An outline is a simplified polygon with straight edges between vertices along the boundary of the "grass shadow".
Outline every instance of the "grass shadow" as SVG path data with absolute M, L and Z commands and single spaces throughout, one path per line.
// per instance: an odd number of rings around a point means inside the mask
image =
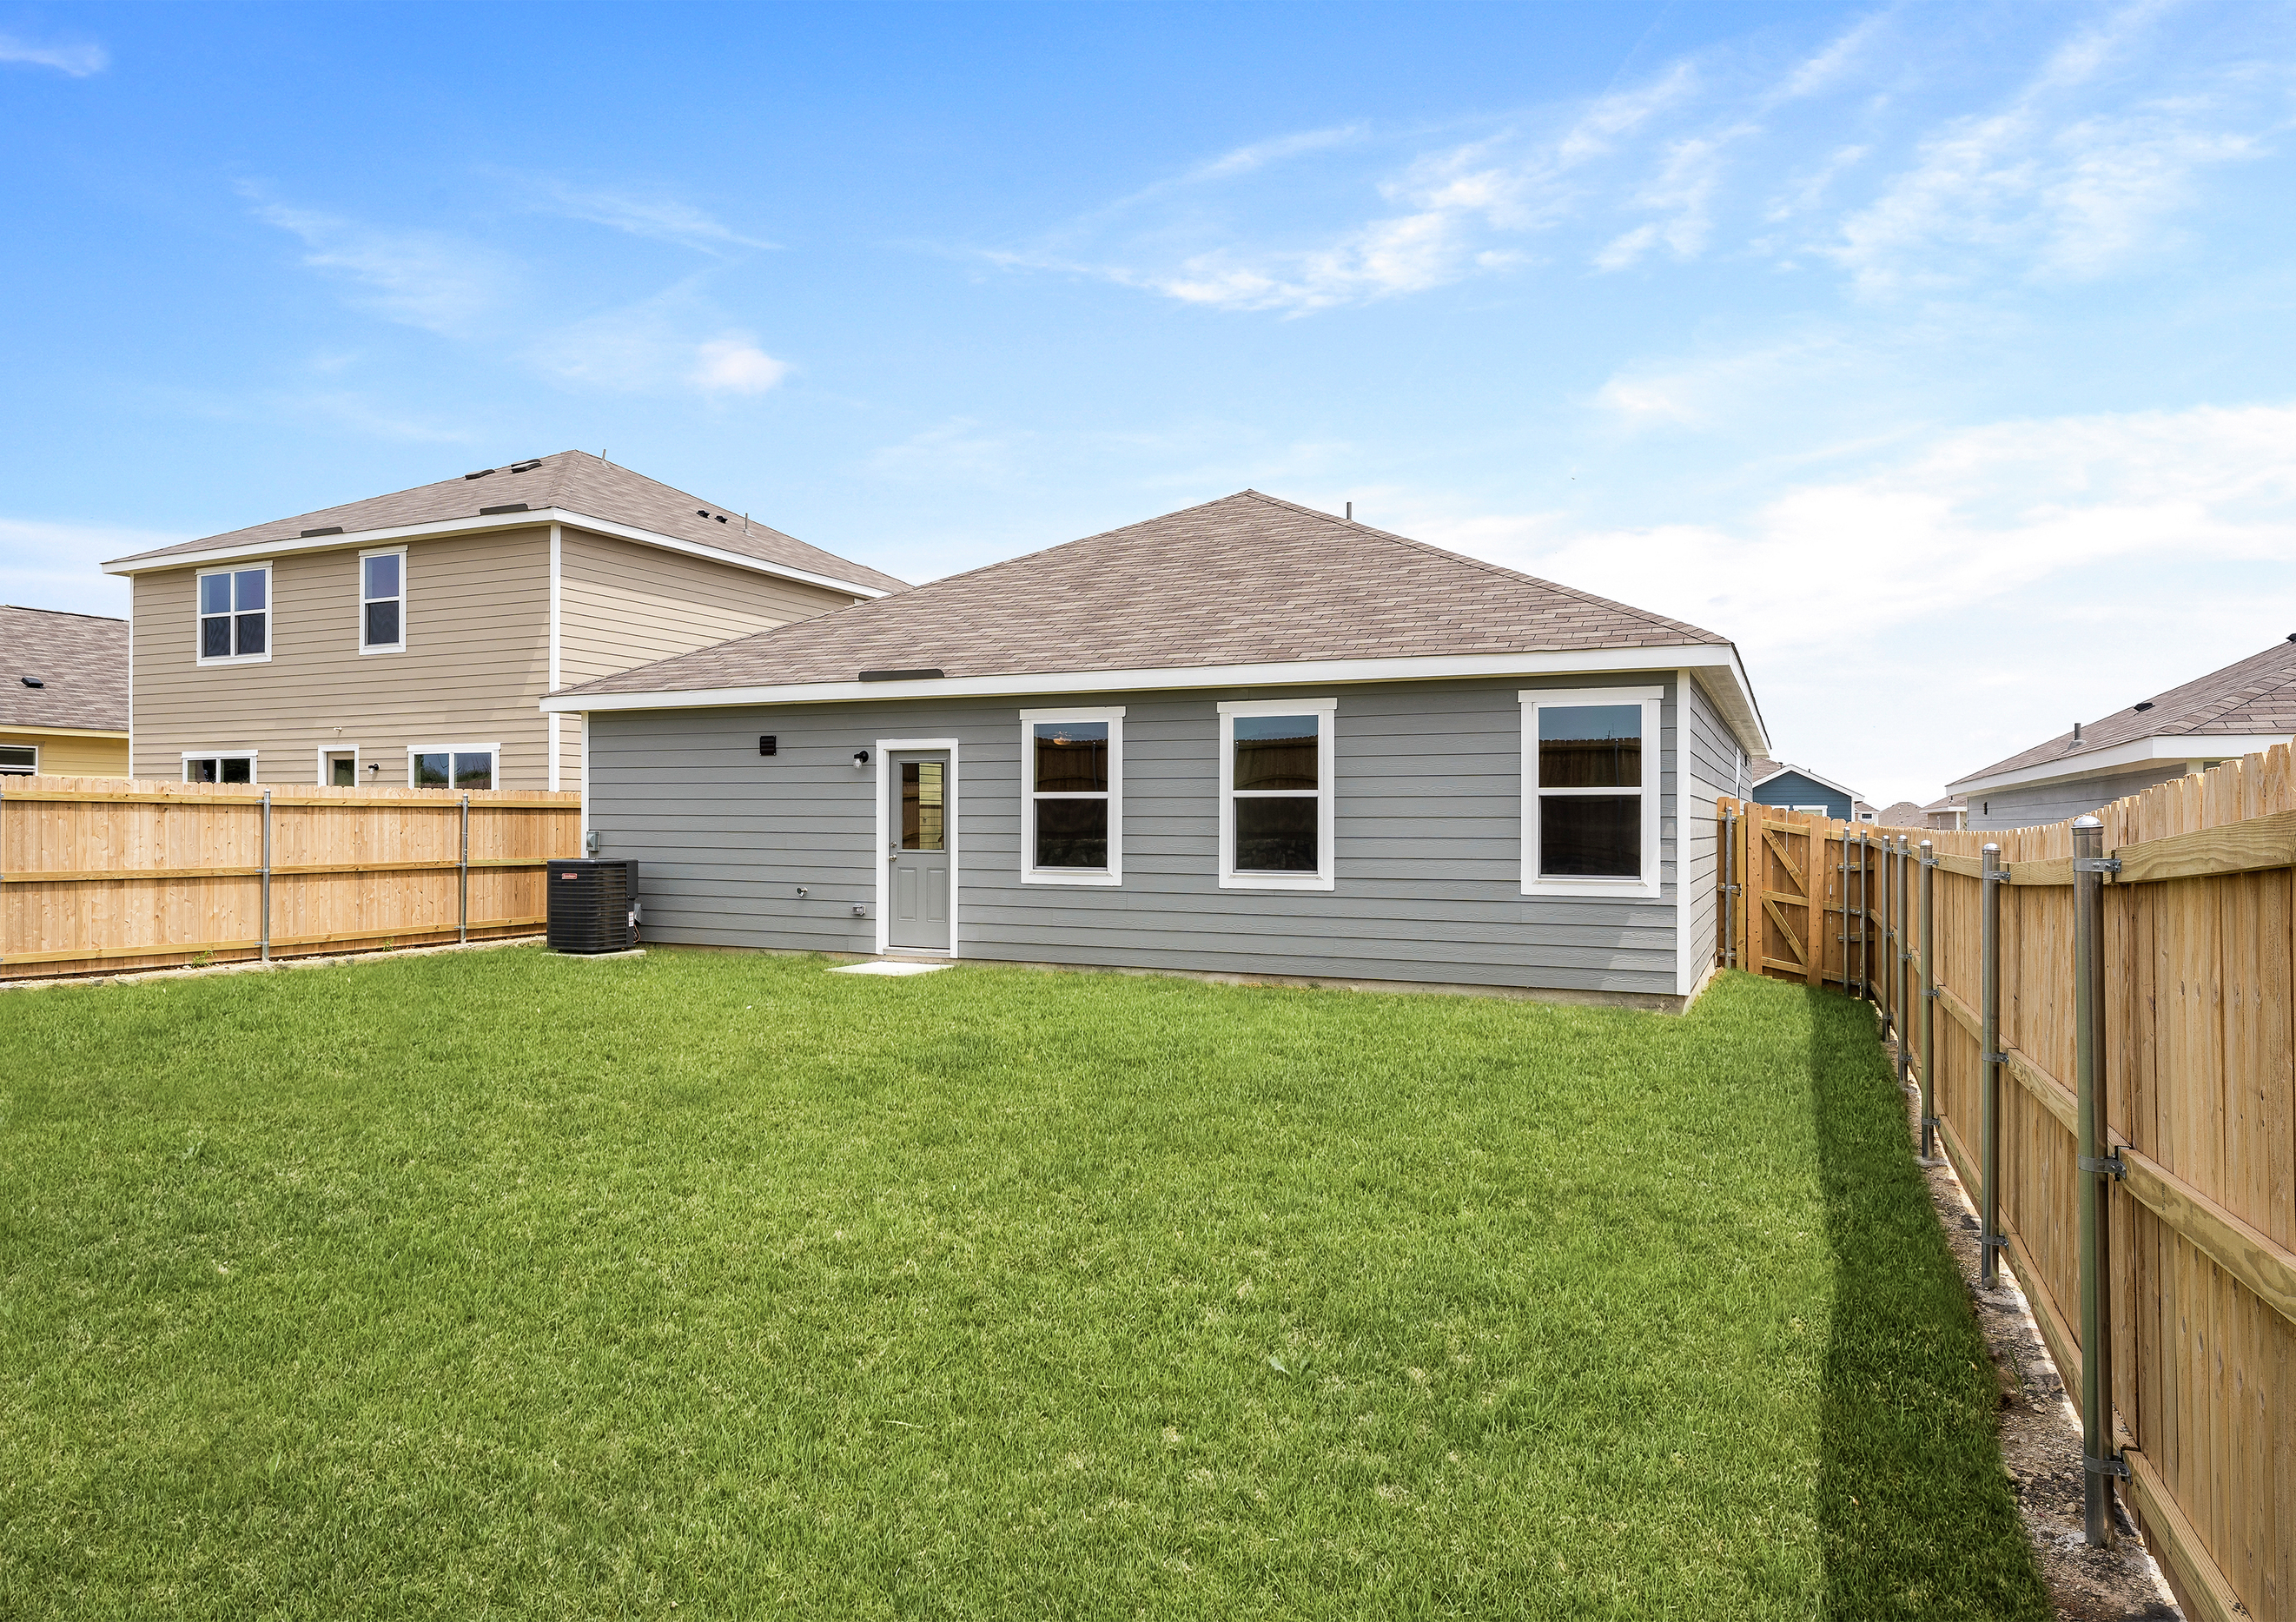
M 1829 991 L 1809 990 L 1809 1071 L 1826 1231 L 1834 1266 L 1833 1312 L 1821 1397 L 1822 1458 L 1817 1498 L 1824 1573 L 1824 1615 L 1839 1618 L 2047 1618 L 2052 1613 L 2000 1461 L 1997 1428 L 1998 1389 L 1967 1291 L 1934 1213 L 1906 1132 L 1905 1103 L 1877 1036 L 1872 1006 Z

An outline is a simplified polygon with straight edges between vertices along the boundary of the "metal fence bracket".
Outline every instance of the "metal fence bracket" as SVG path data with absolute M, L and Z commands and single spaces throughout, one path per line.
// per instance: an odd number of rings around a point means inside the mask
M 2128 1479 L 2130 1475 L 2129 1468 L 2124 1457 L 2119 1452 L 2103 1458 L 2084 1455 L 2084 1466 L 2086 1474 Z
M 2077 1160 L 2079 1169 L 2086 1174 L 2109 1177 L 2114 1181 L 2125 1180 L 2128 1168 L 2118 1153 L 2103 1157 L 2078 1156 Z
M 2075 873 L 2119 874 L 2122 869 L 2121 861 L 2116 857 L 2074 857 L 2070 867 Z

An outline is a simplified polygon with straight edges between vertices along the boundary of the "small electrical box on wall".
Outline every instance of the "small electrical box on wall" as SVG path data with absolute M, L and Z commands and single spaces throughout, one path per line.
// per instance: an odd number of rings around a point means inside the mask
M 761 734 L 758 739 L 758 752 L 761 757 L 771 757 L 777 755 L 777 736 L 773 734 Z

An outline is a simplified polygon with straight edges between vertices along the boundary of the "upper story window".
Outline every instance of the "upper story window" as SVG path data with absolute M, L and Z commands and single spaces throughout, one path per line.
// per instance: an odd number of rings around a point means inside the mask
M 1220 702 L 1220 774 L 1219 883 L 1223 888 L 1327 889 L 1335 888 L 1333 730 L 1335 698 Z
M 1121 882 L 1122 829 L 1122 707 L 1082 709 L 1022 711 L 1022 878 L 1025 882 L 1113 885 Z
M 1522 887 L 1525 890 L 1638 897 L 1660 895 L 1660 688 L 1522 691 L 1524 772 Z
M 405 594 L 406 548 L 363 553 L 359 558 L 361 593 L 361 653 L 397 652 L 405 649 Z
M 0 745 L 0 774 L 37 775 L 38 771 L 38 746 Z
M 200 573 L 197 578 L 199 633 L 198 662 L 268 659 L 270 564 L 264 563 L 234 569 Z

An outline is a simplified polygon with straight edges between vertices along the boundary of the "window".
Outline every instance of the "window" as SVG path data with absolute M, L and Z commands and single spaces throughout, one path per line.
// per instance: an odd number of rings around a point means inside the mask
M 360 553 L 361 621 L 361 653 L 401 652 L 405 648 L 404 620 L 406 553 L 404 548 Z
M 251 751 L 200 753 L 187 750 L 183 756 L 183 778 L 185 782 L 222 783 L 251 783 L 255 782 L 256 754 Z
M 1333 756 L 1334 698 L 1220 702 L 1219 785 L 1220 793 L 1219 883 L 1223 888 L 1330 889 L 1335 887 Z
M 197 578 L 199 623 L 198 663 L 268 659 L 268 608 L 270 565 L 266 563 L 236 569 L 201 573 Z
M 1121 882 L 1121 750 L 1123 708 L 1021 711 L 1022 755 L 1022 878 L 1025 882 L 1113 885 Z
M 1657 897 L 1660 887 L 1660 688 L 1620 688 L 1578 691 L 1522 690 L 1524 777 L 1522 889 L 1617 897 Z
M 408 784 L 413 787 L 490 790 L 496 786 L 499 744 L 421 745 L 409 750 Z
M 38 770 L 38 746 L 0 745 L 0 775 L 35 775 Z

